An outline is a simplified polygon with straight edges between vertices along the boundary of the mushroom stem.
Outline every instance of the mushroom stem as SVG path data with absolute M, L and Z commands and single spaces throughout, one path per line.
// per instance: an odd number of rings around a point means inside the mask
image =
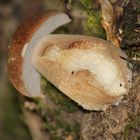
M 106 41 L 98 38 L 89 37 L 80 35 L 50 35 L 43 38 L 37 45 L 36 49 L 32 58 L 32 63 L 36 70 L 38 71 L 45 77 L 54 85 L 66 95 L 75 101 L 86 109 L 91 110 L 95 109 L 96 110 L 102 110 L 106 108 L 110 104 L 115 103 L 119 101 L 123 95 L 127 93 L 129 85 L 127 84 L 128 78 L 124 76 L 124 72 L 128 74 L 126 67 L 127 65 L 126 61 L 121 61 L 120 56 L 126 57 L 124 53 L 120 49 L 113 46 Z M 118 58 L 120 59 L 118 62 Z

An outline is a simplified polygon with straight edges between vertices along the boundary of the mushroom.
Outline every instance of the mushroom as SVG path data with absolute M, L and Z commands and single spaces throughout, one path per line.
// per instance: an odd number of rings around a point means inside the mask
M 99 38 L 81 35 L 73 35 L 51 34 L 55 29 L 65 24 L 70 22 L 70 18 L 65 14 L 60 12 L 54 11 L 50 11 L 46 13 L 40 13 L 26 20 L 17 30 L 13 39 L 12 45 L 9 49 L 8 70 L 10 78 L 13 84 L 19 92 L 27 96 L 34 97 L 42 97 L 40 81 L 41 74 L 42 75 L 61 91 L 70 98 L 76 102 L 85 109 L 90 110 L 105 110 L 107 106 L 119 102 L 123 95 L 128 93 L 131 83 L 131 72 L 127 66 L 127 57 L 121 49 L 116 47 L 107 41 Z

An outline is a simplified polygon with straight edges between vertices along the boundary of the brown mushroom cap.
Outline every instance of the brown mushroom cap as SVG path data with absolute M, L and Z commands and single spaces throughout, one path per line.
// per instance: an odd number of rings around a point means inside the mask
M 28 96 L 40 96 L 40 78 L 40 74 L 35 70 L 30 61 L 34 49 L 33 45 L 38 42 L 40 38 L 43 38 L 43 36 L 49 34 L 54 31 L 54 30 L 60 26 L 69 22 L 71 22 L 70 21 L 69 17 L 65 14 L 57 11 L 49 11 L 45 13 L 43 12 L 42 14 L 41 12 L 31 17 L 24 21 L 22 25 L 18 28 L 14 36 L 12 44 L 10 48 L 9 47 L 8 62 L 8 71 L 10 79 L 17 90 L 21 93 Z M 38 85 L 39 85 L 39 86 L 35 86 Z

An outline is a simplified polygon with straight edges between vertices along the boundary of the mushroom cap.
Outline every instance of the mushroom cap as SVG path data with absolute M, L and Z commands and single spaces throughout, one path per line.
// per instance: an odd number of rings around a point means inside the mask
M 69 17 L 65 14 L 57 11 L 48 11 L 46 12 L 41 12 L 25 20 L 22 25 L 20 25 L 14 35 L 12 43 L 9 49 L 8 60 L 8 71 L 9 77 L 16 89 L 21 93 L 28 96 L 40 96 L 40 86 L 36 86 L 39 88 L 34 90 L 34 86 L 32 85 L 40 85 L 40 81 L 35 79 L 40 78 L 40 74 L 36 71 L 34 69 L 31 63 L 26 62 L 27 60 L 28 62 L 30 58 L 27 56 L 32 54 L 33 49 L 29 46 L 33 45 L 31 44 L 36 41 L 37 44 L 37 42 L 39 37 L 41 38 L 45 35 L 49 34 L 54 31 L 54 30 L 60 26 L 69 22 L 71 22 L 70 21 Z M 27 52 L 27 51 L 30 47 L 31 49 Z M 25 60 L 26 56 L 28 58 Z

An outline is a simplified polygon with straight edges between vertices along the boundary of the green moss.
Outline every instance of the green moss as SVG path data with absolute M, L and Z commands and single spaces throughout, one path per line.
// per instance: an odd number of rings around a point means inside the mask
M 135 118 L 133 119 L 135 120 L 133 120 L 126 125 L 125 124 L 124 131 L 124 139 L 127 140 L 129 139 L 129 136 L 132 130 L 134 131 L 138 131 L 139 132 L 140 120 L 140 115 L 136 115 L 138 116 Z M 136 140 L 135 139 L 137 140 L 140 136 L 140 134 L 138 133 L 139 134 L 135 133 L 135 138 L 132 139 Z M 133 133 L 133 132 L 132 131 L 132 133 Z
M 76 122 L 75 123 L 73 129 L 73 131 L 75 135 L 75 140 L 78 140 L 80 137 L 80 124 Z
M 87 10 L 91 9 L 92 7 L 92 0 L 80 0 L 80 1 L 82 4 L 86 9 Z
M 0 137 L 0 139 L 13 140 L 31 140 L 31 137 L 28 130 L 26 125 L 25 125 L 23 116 L 19 100 L 17 97 L 18 93 L 17 92 L 13 87 L 14 86 L 8 85 L 8 93 L 6 93 L 6 97 L 1 100 L 3 105 L 3 110 L 0 111 L 3 111 L 3 120 L 2 125 L 3 123 L 2 129 L 3 127 Z M 6 137 L 6 138 L 3 137 L 7 136 Z
M 91 0 L 80 0 L 81 4 L 84 6 L 85 10 L 87 13 L 87 18 L 85 22 L 84 29 L 84 34 L 86 35 L 99 37 L 105 39 L 106 35 L 105 36 L 105 31 L 102 26 L 101 23 L 101 12 L 100 10 L 96 10 L 92 9 L 93 1 Z
M 52 140 L 64 140 L 68 135 L 72 135 L 74 138 L 76 140 L 80 138 L 80 124 L 70 115 L 71 113 L 76 113 L 76 111 L 79 111 L 79 106 L 69 98 L 62 93 L 49 82 L 44 78 L 42 77 L 41 83 L 42 87 L 42 91 L 43 90 L 46 97 L 49 101 L 50 103 L 54 105 L 53 108 L 51 108 L 45 103 L 40 99 L 34 99 L 34 101 L 37 105 L 37 112 L 40 112 L 41 117 L 42 115 L 43 125 L 44 129 L 49 132 L 48 133 L 49 135 Z M 69 114 L 71 118 L 72 120 L 69 119 Z
M 101 12 L 99 11 L 95 11 L 97 12 L 92 12 L 88 13 L 87 19 L 84 26 L 84 31 L 86 35 L 100 37 L 100 38 L 104 38 L 105 40 L 105 32 L 101 25 Z
M 76 121 L 70 122 L 72 123 L 67 122 L 67 118 L 66 120 L 62 119 L 62 114 L 56 115 L 55 114 L 54 110 L 50 110 L 49 109 L 48 114 L 45 118 L 44 124 L 44 128 L 48 131 L 50 136 L 52 140 L 57 140 L 55 139 L 61 140 L 65 139 L 65 137 L 71 134 L 74 138 L 75 140 L 79 139 L 80 135 L 80 124 Z
M 80 137 L 80 125 L 70 114 L 75 112 L 76 114 L 76 111 L 79 111 L 79 109 L 78 105 L 69 98 L 62 93 L 49 82 L 44 78 L 42 76 L 42 82 L 44 93 L 48 99 L 53 105 L 54 103 L 54 108 L 50 108 L 44 103 L 39 99 L 36 99 L 35 101 L 40 112 L 44 112 L 41 114 L 43 122 L 43 126 L 46 131 L 47 131 L 49 135 L 52 140 L 64 140 L 68 135 L 72 135 L 74 138 L 74 140 L 78 140 Z M 67 117 L 72 117 L 71 120 Z
M 100 37 L 101 38 L 106 39 L 106 34 L 104 29 L 101 24 L 101 11 L 98 7 L 98 9 L 93 9 L 94 1 L 90 0 L 80 0 L 76 1 L 72 0 L 68 0 L 68 4 L 70 8 L 76 11 L 76 10 L 83 11 L 86 13 L 87 13 L 87 17 L 84 22 L 84 34 L 90 36 Z M 79 5 L 79 7 L 77 6 L 76 8 L 76 5 Z
M 124 128 L 124 139 L 127 140 L 128 138 L 129 133 L 130 129 L 133 129 L 134 128 L 134 124 L 132 123 L 127 124 Z

